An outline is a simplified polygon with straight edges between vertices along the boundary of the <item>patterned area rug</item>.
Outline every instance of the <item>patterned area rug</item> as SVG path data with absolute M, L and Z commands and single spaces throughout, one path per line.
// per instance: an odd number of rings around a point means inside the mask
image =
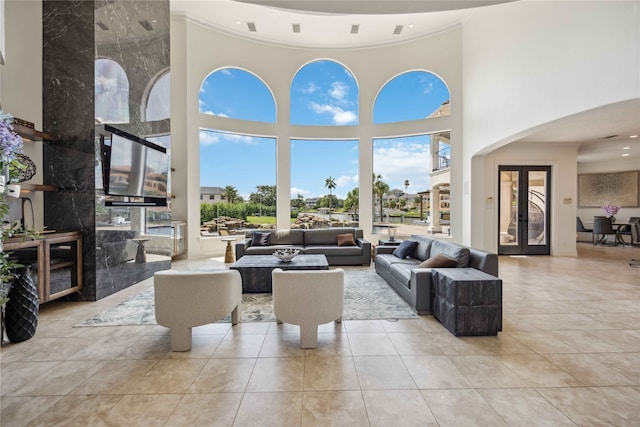
M 352 270 L 345 268 L 345 303 L 343 320 L 354 320 L 413 318 L 418 317 L 408 304 L 371 269 Z M 76 327 L 137 325 L 156 324 L 154 309 L 154 292 L 152 288 L 138 294 L 99 314 L 74 326 Z M 272 294 L 243 294 L 242 322 L 251 322 L 275 321 L 272 311 Z M 220 322 L 231 322 L 229 317 Z

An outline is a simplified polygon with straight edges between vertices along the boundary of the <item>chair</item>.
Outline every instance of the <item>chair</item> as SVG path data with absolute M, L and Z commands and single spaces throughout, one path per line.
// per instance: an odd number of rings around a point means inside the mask
M 594 216 L 593 233 L 593 241 L 594 245 L 606 242 L 608 235 L 613 235 L 617 238 L 617 232 L 613 228 L 612 223 L 610 217 Z
M 190 351 L 192 342 L 192 328 L 217 321 L 225 318 L 231 313 L 232 325 L 237 324 L 241 320 L 242 284 L 240 273 L 234 270 L 219 270 L 207 272 L 191 272 L 171 270 L 166 270 L 154 273 L 155 311 L 157 323 L 171 329 L 171 351 Z
M 593 233 L 593 230 L 594 229 L 587 229 L 579 217 L 576 217 L 576 232 L 579 233 Z M 590 240 L 593 240 L 593 234 L 592 235 Z M 577 240 L 580 241 L 582 240 Z
M 274 314 L 278 321 L 300 326 L 300 348 L 317 348 L 317 331 L 318 325 L 333 321 L 341 322 L 344 304 L 344 270 L 339 268 L 331 270 L 288 270 L 274 269 L 272 273 L 272 282 L 273 306 Z
M 640 217 L 630 217 L 628 224 L 625 225 L 618 229 L 618 235 L 621 242 L 624 243 L 624 236 L 630 236 L 630 244 L 633 245 L 640 242 L 637 235 L 634 238 L 634 226 L 640 222 Z

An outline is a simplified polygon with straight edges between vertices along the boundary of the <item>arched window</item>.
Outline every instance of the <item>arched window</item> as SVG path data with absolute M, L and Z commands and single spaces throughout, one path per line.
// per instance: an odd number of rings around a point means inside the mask
M 450 93 L 444 81 L 434 74 L 423 71 L 411 71 L 402 74 L 392 79 L 381 89 L 375 101 L 373 113 L 373 122 L 379 124 L 431 118 L 450 114 Z
M 205 80 L 201 86 L 199 98 L 200 112 L 217 116 L 243 120 L 272 123 L 276 123 L 276 112 L 275 103 L 272 93 L 263 82 L 253 74 L 241 69 L 228 67 L 211 73 Z
M 335 62 L 327 60 L 319 60 L 310 63 L 301 68 L 294 78 L 291 87 L 291 102 L 290 123 L 298 125 L 332 125 L 337 126 L 358 124 L 358 90 L 355 78 L 345 67 Z
M 171 87 L 170 82 L 170 73 L 168 70 L 158 78 L 153 84 L 148 94 L 144 117 L 146 121 L 156 121 L 170 118 L 170 91 Z
M 103 58 L 95 60 L 95 119 L 97 123 L 129 123 L 129 84 L 128 79 L 124 70 L 118 63 L 110 59 Z

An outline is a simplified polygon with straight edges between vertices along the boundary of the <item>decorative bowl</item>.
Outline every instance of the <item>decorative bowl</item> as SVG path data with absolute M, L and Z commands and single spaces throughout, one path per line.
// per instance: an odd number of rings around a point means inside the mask
M 282 262 L 289 262 L 300 253 L 300 250 L 296 249 L 280 249 L 273 252 L 273 255 L 277 258 Z

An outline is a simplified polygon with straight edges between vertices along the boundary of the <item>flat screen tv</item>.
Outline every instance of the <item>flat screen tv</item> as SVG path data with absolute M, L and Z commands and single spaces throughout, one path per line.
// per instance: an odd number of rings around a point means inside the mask
M 110 196 L 122 196 L 112 200 L 107 200 L 106 205 L 127 205 L 166 206 L 169 160 L 166 148 L 108 125 L 104 125 L 105 132 L 100 134 L 103 158 L 103 183 L 105 195 Z

